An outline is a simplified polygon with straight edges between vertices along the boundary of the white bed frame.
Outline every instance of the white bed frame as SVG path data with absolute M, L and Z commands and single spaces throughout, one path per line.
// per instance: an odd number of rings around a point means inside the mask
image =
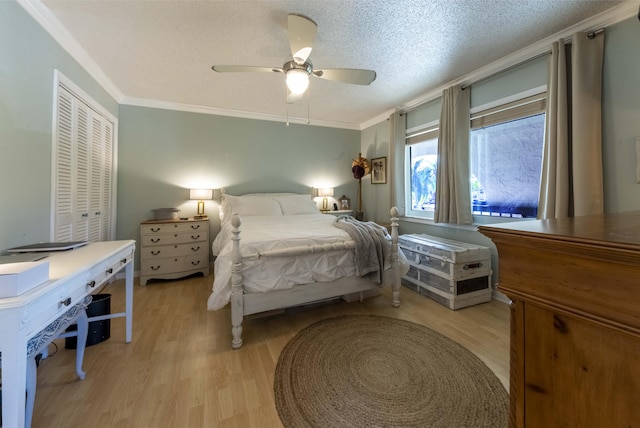
M 232 275 L 231 279 L 232 289 L 231 297 L 232 347 L 236 350 L 243 345 L 242 334 L 242 323 L 245 316 L 272 310 L 285 308 L 355 293 L 362 293 L 369 290 L 378 289 L 386 284 L 379 284 L 372 280 L 359 277 L 347 277 L 329 282 L 304 284 L 296 286 L 290 289 L 259 293 L 244 293 L 242 273 L 243 265 L 243 258 L 240 251 L 240 229 L 241 221 L 239 215 L 233 215 L 231 222 L 233 227 L 232 234 Z M 398 210 L 394 207 L 390 210 L 391 218 L 391 232 L 392 244 L 391 267 L 392 307 L 398 307 L 401 276 L 400 262 L 398 256 Z M 262 252 L 248 257 L 285 257 L 350 248 L 356 246 L 352 240 L 336 244 L 303 246 L 281 250 L 275 250 Z

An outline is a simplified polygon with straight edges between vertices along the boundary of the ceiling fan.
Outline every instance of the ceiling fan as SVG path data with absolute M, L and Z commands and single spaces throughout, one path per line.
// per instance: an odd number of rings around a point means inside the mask
M 376 79 L 376 71 L 359 69 L 338 68 L 315 70 L 309 58 L 317 31 L 317 24 L 306 16 L 292 13 L 288 15 L 288 27 L 290 44 L 293 60 L 287 62 L 281 67 L 242 66 L 238 65 L 215 65 L 211 68 L 217 72 L 273 72 L 285 74 L 288 91 L 287 102 L 292 103 L 301 100 L 309 84 L 309 75 L 324 79 L 346 83 L 362 85 L 369 85 Z

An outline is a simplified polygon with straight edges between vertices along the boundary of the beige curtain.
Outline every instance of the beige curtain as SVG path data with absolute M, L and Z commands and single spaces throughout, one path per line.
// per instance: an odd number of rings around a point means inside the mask
M 389 164 L 391 168 L 387 175 L 390 177 L 391 201 L 391 205 L 397 208 L 400 216 L 404 216 L 405 212 L 405 191 L 404 186 L 405 182 L 404 173 L 404 160 L 405 148 L 406 126 L 406 114 L 402 114 L 399 110 L 390 115 L 390 139 L 391 145 L 390 156 L 390 160 Z
M 460 85 L 448 88 L 443 91 L 442 104 L 439 126 L 438 149 L 438 159 L 436 185 L 436 200 L 434 216 L 434 223 L 472 224 L 469 176 L 469 160 L 470 106 L 470 90 L 463 90 Z
M 603 198 L 603 182 L 601 138 L 601 90 L 604 42 L 604 32 L 592 38 L 586 33 L 577 33 L 572 38 L 570 61 L 568 64 L 565 45 L 563 40 L 553 43 L 549 65 L 547 116 L 540 194 L 538 210 L 538 218 L 543 219 L 567 217 L 602 213 L 604 209 Z

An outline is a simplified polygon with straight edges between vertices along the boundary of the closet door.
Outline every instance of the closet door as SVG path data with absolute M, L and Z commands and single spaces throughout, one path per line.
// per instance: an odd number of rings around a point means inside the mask
M 93 242 L 111 239 L 113 155 L 114 123 L 102 115 L 63 85 L 59 85 L 56 108 L 56 129 L 54 137 L 53 200 L 53 208 L 54 212 L 52 237 L 54 241 L 68 241 L 87 240 Z

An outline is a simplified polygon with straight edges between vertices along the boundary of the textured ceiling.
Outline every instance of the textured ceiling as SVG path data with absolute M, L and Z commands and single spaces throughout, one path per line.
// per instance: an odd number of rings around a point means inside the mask
M 310 118 L 311 122 L 341 124 L 347 127 L 357 127 L 442 85 L 617 5 L 620 1 L 522 0 L 332 0 L 186 1 L 44 0 L 45 5 L 120 92 L 124 103 L 161 102 L 235 111 L 239 115 L 267 115 L 282 118 Z M 315 68 L 362 68 L 375 70 L 378 78 L 369 86 L 351 85 L 312 78 L 308 99 L 287 106 L 284 78 L 281 73 L 215 73 L 210 69 L 213 64 L 230 65 L 281 66 L 290 59 L 287 26 L 287 13 L 299 13 L 311 17 L 319 26 L 311 58 Z

